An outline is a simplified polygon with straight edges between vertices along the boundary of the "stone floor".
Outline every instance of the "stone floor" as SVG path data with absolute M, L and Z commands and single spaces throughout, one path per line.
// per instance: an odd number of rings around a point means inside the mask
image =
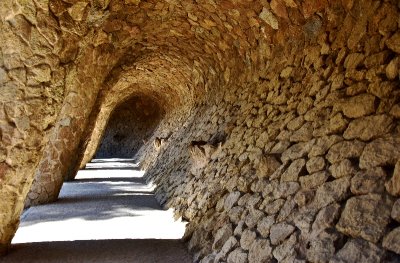
M 62 189 L 59 200 L 55 203 L 30 208 L 23 213 L 21 220 L 21 225 L 14 238 L 11 251 L 6 257 L 2 258 L 0 262 L 91 262 L 139 262 L 143 263 L 152 262 L 191 262 L 191 258 L 180 240 L 184 232 L 185 224 L 179 221 L 174 221 L 170 210 L 165 211 L 159 206 L 154 197 L 152 186 L 145 183 L 143 177 L 143 173 L 132 160 L 112 159 L 106 160 L 98 159 L 87 165 L 86 169 L 79 172 L 75 181 L 65 183 Z

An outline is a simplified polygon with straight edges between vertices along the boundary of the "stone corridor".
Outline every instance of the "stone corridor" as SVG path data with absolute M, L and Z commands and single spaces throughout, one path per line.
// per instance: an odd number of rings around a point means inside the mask
M 185 224 L 178 221 L 174 221 L 172 211 L 163 211 L 154 198 L 152 186 L 144 182 L 143 173 L 131 160 L 121 159 L 97 159 L 87 165 L 86 169 L 79 172 L 75 181 L 64 184 L 57 202 L 41 206 L 31 207 L 22 214 L 20 227 L 14 238 L 10 253 L 0 261 L 6 263 L 49 262 L 53 263 L 60 262 L 111 262 L 115 263 L 141 262 L 145 263 L 166 262 L 174 263 L 179 262 L 191 262 L 191 258 L 180 240 L 184 233 Z
M 0 0 L 0 255 L 7 255 L 16 233 L 24 230 L 23 210 L 40 211 L 61 201 L 60 190 L 73 184 L 76 196 L 86 196 L 91 190 L 76 182 L 77 173 L 96 157 L 113 157 L 137 158 L 145 182 L 154 186 L 154 196 L 159 206 L 187 222 L 183 239 L 192 261 L 198 263 L 289 263 L 400 262 L 400 0 Z M 123 196 L 112 196 L 118 203 L 109 211 L 125 214 L 128 210 L 112 209 L 134 204 Z M 90 201 L 86 200 L 80 212 L 91 210 Z M 112 215 L 103 211 L 97 216 L 105 220 Z M 126 235 L 133 235 L 140 230 L 131 229 Z M 44 214 L 33 215 L 39 222 Z

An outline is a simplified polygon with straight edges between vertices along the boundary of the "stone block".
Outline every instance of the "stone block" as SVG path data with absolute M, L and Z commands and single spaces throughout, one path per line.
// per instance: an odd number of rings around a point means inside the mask
M 310 174 L 321 171 L 325 168 L 325 159 L 321 157 L 312 157 L 307 161 L 306 166 L 307 171 L 310 173 Z
M 257 226 L 257 230 L 261 235 L 262 237 L 267 238 L 269 235 L 270 230 L 271 226 L 275 223 L 275 216 L 271 215 L 273 216 L 268 216 L 263 218 L 258 222 Z
M 305 169 L 305 159 L 297 159 L 291 163 L 287 169 L 281 176 L 281 182 L 295 182 L 299 179 L 298 178 Z
M 218 230 L 215 236 L 213 245 L 212 246 L 213 250 L 220 250 L 225 243 L 233 234 L 233 232 L 231 224 L 227 224 Z
M 388 136 L 383 138 L 379 138 L 367 144 L 362 153 L 360 157 L 360 162 L 359 164 L 360 168 L 365 169 L 371 168 L 379 166 L 391 165 L 395 165 L 400 158 L 400 151 L 398 150 L 400 147 L 400 138 L 393 136 Z
M 396 163 L 395 168 L 393 174 L 393 175 L 389 181 L 385 184 L 386 189 L 391 195 L 396 196 L 400 196 L 400 160 Z
M 318 187 L 324 184 L 327 180 L 329 176 L 329 174 L 325 171 L 321 171 L 323 172 L 319 172 L 304 176 L 301 176 L 299 179 L 302 189 L 313 189 Z
M 330 163 L 335 163 L 343 160 L 347 158 L 359 158 L 362 153 L 365 145 L 366 144 L 362 142 L 357 140 L 352 140 L 354 141 L 345 141 L 339 142 L 332 146 L 329 151 L 326 157 Z
M 295 227 L 285 222 L 281 222 L 283 223 L 274 224 L 276 225 L 271 226 L 270 232 L 270 236 L 271 244 L 273 245 L 277 245 L 283 242 L 288 236 L 292 234 L 295 229 Z
M 245 230 L 244 230 L 241 236 L 240 240 L 240 244 L 241 248 L 247 251 L 249 250 L 252 244 L 255 240 L 256 238 L 256 234 L 254 231 L 247 229 Z
M 383 247 L 398 254 L 400 254 L 400 227 L 397 227 L 384 237 L 383 242 Z
M 248 255 L 246 252 L 239 248 L 237 248 L 228 255 L 227 259 L 227 263 L 247 263 L 248 261 Z
M 384 183 L 385 178 L 386 174 L 383 169 L 379 167 L 375 169 L 369 170 L 364 170 L 357 172 L 351 180 L 351 192 L 356 195 L 359 195 L 371 193 L 376 193 L 383 194 L 384 190 L 385 190 Z
M 348 140 L 353 139 L 359 139 L 364 141 L 368 141 L 374 139 L 390 132 L 393 124 L 393 119 L 389 116 L 385 114 L 380 114 L 382 115 L 377 115 L 369 116 L 353 120 L 345 131 L 343 137 Z
M 347 176 L 351 176 L 356 172 L 356 168 L 349 159 L 344 159 L 339 162 L 335 163 L 333 163 L 329 168 L 329 170 L 332 176 L 336 178 L 339 178 Z
M 397 199 L 394 204 L 392 208 L 391 215 L 391 217 L 397 221 L 398 222 L 400 222 L 400 199 Z
M 239 199 L 240 195 L 240 192 L 238 191 L 233 192 L 229 193 L 225 200 L 224 205 L 225 210 L 228 211 L 236 204 Z
M 272 248 L 268 240 L 264 239 L 258 239 L 253 242 L 253 243 L 249 251 L 248 257 L 249 263 L 259 263 L 270 262 L 270 261 L 272 257 Z
M 329 262 L 332 263 L 360 262 L 367 263 L 371 263 L 382 262 L 384 258 L 385 254 L 384 250 L 383 250 L 376 245 L 372 243 L 362 239 L 350 239 L 335 255 Z
M 344 115 L 349 118 L 357 118 L 365 116 L 371 114 L 375 112 L 375 105 L 376 97 L 372 95 L 368 94 L 362 94 L 355 96 L 347 99 L 341 102 L 339 102 L 335 105 L 335 109 L 342 110 Z
M 357 238 L 362 238 L 371 242 L 377 243 L 384 233 L 385 228 L 390 220 L 390 211 L 391 205 L 390 201 L 377 194 L 369 194 L 367 195 L 358 196 L 350 198 L 347 202 L 344 210 L 336 227 L 339 231 L 347 235 Z

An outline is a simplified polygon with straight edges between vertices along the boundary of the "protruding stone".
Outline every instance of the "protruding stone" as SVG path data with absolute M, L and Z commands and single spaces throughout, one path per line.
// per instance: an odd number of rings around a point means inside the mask
M 355 141 L 346 141 L 340 142 L 332 146 L 329 151 L 326 157 L 330 163 L 335 163 L 343 160 L 347 158 L 359 158 L 362 153 L 365 145 L 364 143 L 357 140 L 353 140 Z
M 237 246 L 238 242 L 234 236 L 231 236 L 225 243 L 219 253 L 218 252 L 219 257 L 225 257 L 233 248 Z
M 269 155 L 267 156 L 263 156 L 260 161 L 257 171 L 257 176 L 260 178 L 269 177 L 279 168 L 281 164 L 274 156 Z
M 300 207 L 307 205 L 313 198 L 315 194 L 313 190 L 302 190 L 298 192 L 297 192 L 295 196 L 294 195 L 294 200 L 296 204 Z
M 295 255 L 295 248 L 294 250 L 297 241 L 297 237 L 296 234 L 292 234 L 291 236 L 280 245 L 279 245 L 274 249 L 273 254 L 274 258 L 278 260 L 278 262 L 281 262 L 286 258 L 292 255 Z
M 309 205 L 314 208 L 319 209 L 333 203 L 342 201 L 348 197 L 349 195 L 350 181 L 350 177 L 344 177 L 339 179 L 331 181 L 332 182 L 327 182 L 319 187 L 316 192 L 315 197 L 312 203 Z
M 81 1 L 83 2 L 78 2 L 72 6 L 72 7 L 68 9 L 68 12 L 72 18 L 76 21 L 82 21 L 83 17 L 85 13 L 86 8 L 88 4 L 89 3 L 85 2 Z
M 387 64 L 386 70 L 386 74 L 387 78 L 393 80 L 397 78 L 395 77 L 398 77 L 400 73 L 399 72 L 400 61 L 399 57 L 395 57 L 397 58 L 392 59 L 388 65 Z
M 330 135 L 332 136 L 325 136 L 317 139 L 315 145 L 313 145 L 309 153 L 309 157 L 313 157 L 323 155 L 330 149 L 330 147 L 338 142 L 343 140 L 343 138 L 339 136 L 335 135 Z
M 400 138 L 393 136 L 389 136 L 391 137 L 379 138 L 373 141 L 366 145 L 360 158 L 359 166 L 363 169 L 367 169 L 372 168 L 377 166 L 394 165 L 400 158 Z
M 283 223 L 276 224 L 271 227 L 270 232 L 270 236 L 271 244 L 274 245 L 280 244 L 283 241 L 290 235 L 292 234 L 295 229 L 295 227 L 285 222 L 281 222 Z
M 374 244 L 369 242 L 362 239 L 350 239 L 336 254 L 329 262 L 332 263 L 356 262 L 371 263 L 382 262 L 385 254 L 384 251 Z
M 232 227 L 230 224 L 226 224 L 220 229 L 218 231 L 215 236 L 214 241 L 212 248 L 215 250 L 220 250 L 225 243 L 233 233 Z
M 344 159 L 339 162 L 332 164 L 329 168 L 329 170 L 332 176 L 336 178 L 338 178 L 346 176 L 351 176 L 356 172 L 356 168 L 349 159 Z
M 299 159 L 294 161 L 293 161 L 287 169 L 282 175 L 281 178 L 281 182 L 291 182 L 289 181 L 295 182 L 297 181 L 299 176 L 303 170 L 305 166 L 305 160 L 303 159 Z
M 383 247 L 398 254 L 400 254 L 400 227 L 397 227 L 388 234 L 387 234 L 383 240 Z
M 268 260 L 272 258 L 272 249 L 268 240 L 264 239 L 257 239 L 252 245 L 249 252 L 248 257 L 249 262 L 260 263 L 268 262 Z
M 262 220 L 258 222 L 257 226 L 257 230 L 261 235 L 262 237 L 267 238 L 269 235 L 270 230 L 271 226 L 275 223 L 275 216 L 271 215 L 273 216 L 268 216 L 261 219 Z
M 262 10 L 262 11 L 259 16 L 259 17 L 274 29 L 277 30 L 279 27 L 278 21 L 273 13 L 268 9 L 264 7 Z
M 386 174 L 381 167 L 370 170 L 364 170 L 357 172 L 351 180 L 351 188 L 350 188 L 352 193 L 358 195 L 372 193 L 377 193 L 382 194 L 385 188 L 384 183 L 385 178 Z
M 366 56 L 360 53 L 352 53 L 347 56 L 345 60 L 344 65 L 346 69 L 356 69 L 363 61 L 365 57 Z
M 312 226 L 312 231 L 313 235 L 316 235 L 324 230 L 334 226 L 334 225 L 337 219 L 338 220 L 340 213 L 340 205 L 336 203 L 335 203 L 325 207 L 319 211 Z
M 310 174 L 313 173 L 323 170 L 325 167 L 325 159 L 321 157 L 313 157 L 309 159 L 306 164 L 306 168 L 307 170 Z
M 293 160 L 301 158 L 306 156 L 310 150 L 313 144 L 311 140 L 310 142 L 301 142 L 293 145 L 285 151 L 283 153 L 281 158 L 284 163 L 285 163 L 290 160 Z
M 311 123 L 309 122 L 305 122 L 302 127 L 296 131 L 294 131 L 290 137 L 290 141 L 293 142 L 309 142 L 313 137 L 313 128 Z
M 353 118 L 358 118 L 372 113 L 375 112 L 375 105 L 376 97 L 372 95 L 368 94 L 362 94 L 350 98 L 336 105 L 336 108 L 341 109 L 346 117 Z
M 327 231 L 323 231 L 314 237 L 314 236 L 308 241 L 306 253 L 306 257 L 309 262 L 327 262 L 331 259 L 335 252 L 335 244 L 337 239 L 339 239 L 339 235 L 337 232 Z
M 292 212 L 296 206 L 296 204 L 294 200 L 291 197 L 287 199 L 285 203 L 280 210 L 278 215 L 276 219 L 277 222 L 281 222 L 287 219 Z
M 400 223 L 400 198 L 394 203 L 391 213 L 391 217 Z
M 228 194 L 224 203 L 224 207 L 226 211 L 229 211 L 236 203 L 239 199 L 240 195 L 240 193 L 239 191 L 235 191 Z
M 256 234 L 255 232 L 248 229 L 246 230 L 244 230 L 241 236 L 240 241 L 241 248 L 247 251 L 248 249 L 249 251 L 250 247 L 255 240 L 256 238 Z
M 379 137 L 391 131 L 393 121 L 391 117 L 385 114 L 380 115 L 375 115 L 357 119 L 352 121 L 349 125 L 345 132 L 344 131 L 343 137 L 348 140 L 353 139 L 359 139 L 364 141 L 368 141 L 375 138 Z
M 397 32 L 387 40 L 386 39 L 386 44 L 390 49 L 399 54 L 400 54 L 400 33 L 398 32 Z
M 347 202 L 344 210 L 336 227 L 339 231 L 345 234 L 356 238 L 360 237 L 371 242 L 376 243 L 383 236 L 386 225 L 390 222 L 390 214 L 391 202 L 376 194 L 370 194 L 366 195 L 358 196 L 350 198 Z
M 319 172 L 304 176 L 301 176 L 299 179 L 302 189 L 311 189 L 316 188 L 325 183 L 329 176 L 329 174 L 325 171 L 321 171 L 323 172 Z
M 248 261 L 248 257 L 247 253 L 240 248 L 237 248 L 228 255 L 227 259 L 227 263 L 247 263 Z
M 386 189 L 391 195 L 396 196 L 400 196 L 400 160 L 396 163 L 395 168 L 393 174 L 393 175 L 389 181 L 385 184 Z
M 274 215 L 274 214 L 278 213 L 282 206 L 284 205 L 285 201 L 284 199 L 278 199 L 274 201 L 265 206 L 265 212 L 270 215 Z

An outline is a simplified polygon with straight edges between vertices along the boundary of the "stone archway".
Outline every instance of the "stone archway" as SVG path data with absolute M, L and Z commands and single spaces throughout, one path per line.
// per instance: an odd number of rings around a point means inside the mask
M 39 1 L 6 0 L 0 2 L 1 28 L 5 41 L 0 43 L 0 82 L 5 91 L 1 94 L 0 225 L 0 252 L 6 249 L 17 227 L 24 200 L 32 184 L 28 199 L 38 203 L 56 200 L 64 179 L 73 179 L 78 168 L 83 166 L 94 156 L 114 108 L 134 94 L 144 94 L 163 105 L 166 114 L 143 149 L 143 164 L 148 170 L 147 179 L 154 182 L 159 203 L 175 209 L 176 213 L 189 221 L 186 238 L 196 261 L 258 261 L 358 261 L 373 262 L 398 259 L 400 254 L 400 222 L 399 213 L 400 181 L 399 122 L 400 118 L 399 65 L 400 57 L 399 6 L 396 1 L 348 0 L 339 1 L 309 0 L 236 1 L 232 0 L 166 1 L 97 0 L 89 1 L 61 0 Z M 161 147 L 154 147 L 154 138 L 169 138 Z

